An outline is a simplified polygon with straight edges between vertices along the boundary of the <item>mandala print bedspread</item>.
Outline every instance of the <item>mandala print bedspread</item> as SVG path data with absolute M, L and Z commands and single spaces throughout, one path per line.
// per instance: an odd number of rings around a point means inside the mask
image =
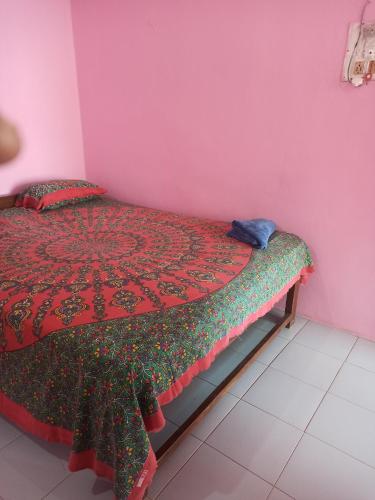
M 22 425 L 32 427 L 40 436 L 69 443 L 72 447 L 70 465 L 73 470 L 88 466 L 114 479 L 114 491 L 118 499 L 139 498 L 155 464 L 147 432 L 160 426 L 160 410 L 158 401 L 193 364 L 207 355 L 221 338 L 266 303 L 305 268 L 312 264 L 305 244 L 294 235 L 280 233 L 271 242 L 267 251 L 251 251 L 250 247 L 225 236 L 229 224 L 191 218 L 107 200 L 99 200 L 46 212 L 14 208 L 0 212 L 0 410 Z

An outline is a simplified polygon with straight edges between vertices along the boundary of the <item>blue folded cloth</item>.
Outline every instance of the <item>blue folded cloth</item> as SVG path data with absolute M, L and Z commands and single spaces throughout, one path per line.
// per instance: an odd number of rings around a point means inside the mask
M 248 243 L 253 247 L 259 249 L 263 249 L 267 248 L 268 242 L 270 237 L 276 229 L 276 225 L 273 221 L 266 219 L 253 219 L 251 220 L 234 220 L 232 223 L 232 230 L 227 233 L 228 236 L 235 238 L 243 242 Z

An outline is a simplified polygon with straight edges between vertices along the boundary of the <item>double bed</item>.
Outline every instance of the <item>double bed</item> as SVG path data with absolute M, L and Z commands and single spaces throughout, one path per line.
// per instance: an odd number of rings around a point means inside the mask
M 292 323 L 295 315 L 298 288 L 312 270 L 310 253 L 305 243 L 295 235 L 279 232 L 275 233 L 266 250 L 254 250 L 248 245 L 227 237 L 228 223 L 189 217 L 101 198 L 42 212 L 13 206 L 15 199 L 8 197 L 0 201 L 0 412 L 25 430 L 47 440 L 65 443 L 71 447 L 69 466 L 72 471 L 89 468 L 113 481 L 114 494 L 119 500 L 142 499 L 155 471 L 158 459 L 249 361 L 259 347 L 279 329 Z M 165 423 L 162 407 L 177 397 L 196 375 L 207 369 L 218 354 L 253 322 L 272 308 L 286 294 L 285 314 L 278 323 L 225 379 L 155 456 L 147 433 L 162 429 Z

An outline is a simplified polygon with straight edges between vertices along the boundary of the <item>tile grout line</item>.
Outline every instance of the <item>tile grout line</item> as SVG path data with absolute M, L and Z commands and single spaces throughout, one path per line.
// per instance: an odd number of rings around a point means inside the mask
M 55 485 L 54 485 L 52 489 L 47 492 L 46 494 L 41 497 L 41 500 L 45 499 L 49 494 L 53 491 L 63 482 L 69 477 L 73 474 L 68 470 L 67 472 L 67 476 L 66 476 L 60 481 Z M 19 439 L 23 437 L 29 437 L 29 434 L 25 432 L 21 432 L 19 436 L 18 436 L 6 445 L 0 449 L 0 457 L 2 452 L 12 444 Z M 1 496 L 0 500 L 3 500 Z M 34 437 L 36 436 L 31 435 Z
M 206 438 L 199 446 L 183 465 L 176 472 L 157 495 L 154 500 L 157 500 L 159 497 L 170 483 L 181 471 L 185 466 L 193 457 L 201 447 L 204 444 L 214 450 L 245 470 L 256 476 L 260 479 L 266 482 L 272 486 L 270 494 L 274 486 L 274 485 L 257 474 L 236 461 L 219 450 L 207 442 L 207 440 L 216 429 L 228 416 L 241 400 L 241 399 L 237 398 L 238 400 L 236 403 L 220 422 L 219 422 Z M 189 434 L 199 440 L 201 440 L 195 436 L 191 433 Z
M 1 448 L 0 449 L 0 457 L 2 453 L 2 452 L 12 444 L 19 439 L 25 435 L 27 435 L 22 432 L 21 431 L 20 435 L 19 435 L 11 441 L 6 444 L 6 445 Z
M 309 323 L 315 324 L 319 324 L 320 325 L 319 323 L 315 323 L 312 321 L 308 320 L 306 324 L 302 326 L 291 340 L 292 341 L 294 341 L 300 345 L 301 345 L 314 351 L 340 361 L 346 361 L 347 358 L 354 346 L 356 344 L 359 337 L 350 332 L 344 332 L 351 336 L 355 339 L 352 346 L 350 348 L 347 356 L 342 360 L 342 358 L 338 358 L 329 354 L 326 353 L 303 343 L 297 340 L 298 337 L 305 328 Z
M 360 337 L 357 337 L 349 352 L 337 373 L 332 382 L 328 388 L 326 393 L 323 398 L 316 411 L 310 420 L 304 432 L 304 433 L 335 449 L 357 461 L 374 469 L 374 467 L 353 456 L 345 451 L 340 449 L 333 445 L 311 434 L 307 430 L 311 422 L 321 405 L 324 399 L 326 398 L 327 394 L 329 394 L 339 398 L 339 399 L 346 400 L 343 398 L 341 398 L 330 392 L 329 392 L 334 383 L 341 371 L 344 365 L 347 361 L 351 353 L 355 347 Z M 349 402 L 355 406 L 362 408 L 362 407 L 356 404 Z M 372 410 L 367 410 L 370 411 Z
M 278 367 L 270 365 L 265 365 L 266 367 L 279 372 L 307 385 L 316 389 L 318 389 L 324 392 L 329 392 L 331 386 L 338 375 L 341 371 L 345 364 L 350 365 L 365 371 L 368 373 L 375 375 L 375 371 L 370 370 L 359 365 L 353 363 L 347 360 L 356 343 L 359 339 L 358 337 L 355 343 L 354 343 L 345 359 L 344 360 L 327 355 L 328 356 L 337 361 L 341 361 L 341 365 L 331 384 L 329 385 L 328 389 L 323 389 L 321 386 L 315 385 L 285 371 Z M 332 394 L 353 404 L 369 411 L 375 412 L 375 410 L 371 410 L 365 407 L 351 401 L 341 396 L 339 396 L 334 393 L 330 392 Z M 264 370 L 249 388 L 248 391 L 254 385 L 265 372 L 267 370 Z M 299 343 L 299 344 L 308 349 L 310 349 L 321 354 L 326 354 L 319 351 L 317 351 L 309 347 Z M 245 394 L 239 399 L 243 399 L 246 393 Z
M 73 474 L 67 470 L 67 476 L 66 476 L 60 481 L 55 485 L 54 485 L 52 489 L 47 492 L 42 498 L 41 496 L 41 500 L 43 500 L 51 493 L 63 482 L 69 477 Z M 0 457 L 2 453 L 2 452 L 16 441 L 21 438 L 26 436 L 26 437 L 30 436 L 27 434 L 29 433 L 21 432 L 22 433 L 6 445 L 0 449 Z M 0 500 L 3 500 L 1 496 Z
M 218 424 L 214 428 L 201 443 L 195 451 L 183 465 L 178 470 L 165 485 L 155 498 L 157 500 L 173 479 L 178 475 L 188 462 L 192 459 L 195 454 L 201 447 L 203 443 L 244 469 L 272 486 L 271 490 L 268 496 L 272 493 L 276 483 L 274 484 L 271 483 L 251 470 L 245 467 L 210 444 L 207 441 L 212 434 L 217 428 L 229 415 L 238 404 L 240 400 L 247 404 L 256 408 L 260 411 L 265 411 L 251 404 L 232 394 L 232 396 L 237 397 L 238 401 L 236 403 Z M 307 321 L 296 334 L 292 339 L 283 339 L 289 341 L 284 347 L 272 360 L 268 365 L 259 361 L 258 362 L 264 365 L 266 368 L 249 387 L 246 392 L 252 387 L 277 357 L 295 337 L 310 321 Z M 298 441 L 296 445 L 297 447 L 304 434 L 304 431 L 293 425 L 280 419 L 270 413 L 264 412 L 284 423 L 291 426 L 300 432 L 302 432 L 302 436 Z M 197 439 L 200 439 L 191 432 L 190 434 Z
M 308 348 L 314 351 L 329 357 L 336 360 L 342 361 L 346 361 L 347 357 L 347 356 L 343 359 L 344 358 L 339 358 L 325 352 L 319 350 L 315 348 L 305 344 L 297 340 L 297 339 L 298 334 L 293 340 L 299 345 L 304 346 L 302 347 Z M 358 339 L 358 337 L 355 337 L 355 340 L 351 347 L 350 346 L 349 353 L 350 353 L 353 347 L 356 343 Z
M 60 481 L 50 490 L 44 495 L 42 496 L 40 500 L 44 500 L 47 499 L 48 496 L 55 491 L 57 487 L 58 487 L 69 478 L 75 473 L 73 473 L 68 471 L 68 475 L 65 477 Z M 95 477 L 100 477 L 98 476 L 97 476 Z
M 249 405 L 253 406 L 262 411 L 263 410 L 242 399 L 243 397 L 259 379 L 263 375 L 267 369 L 271 367 L 271 364 L 276 358 L 287 346 L 294 338 L 292 339 L 283 339 L 288 340 L 288 344 L 277 354 L 270 364 L 266 364 L 260 361 L 254 360 L 254 362 L 258 362 L 266 367 L 264 371 L 255 379 L 246 391 L 243 396 L 239 397 L 233 394 L 228 390 L 227 394 L 228 393 L 237 398 L 238 400 L 234 406 L 230 410 L 208 435 L 203 442 L 206 442 L 207 440 L 216 429 L 228 416 L 231 412 L 237 405 L 239 401 L 242 401 Z M 287 424 L 292 426 L 300 431 L 302 430 L 297 427 L 293 425 L 280 419 L 279 420 Z M 301 327 L 296 334 L 296 335 L 306 326 L 309 321 L 307 321 L 306 324 Z M 279 418 L 270 413 L 265 411 L 266 413 L 277 418 Z M 295 377 L 291 377 L 299 381 L 304 382 L 299 379 Z M 215 385 L 210 382 L 204 379 L 204 380 L 212 385 Z M 318 387 L 308 384 L 315 388 L 320 389 Z M 190 432 L 194 437 L 198 437 Z M 176 425 L 180 425 L 176 423 L 172 421 Z M 252 367 L 251 363 L 249 367 Z M 283 373 L 281 370 L 277 370 Z M 202 378 L 199 376 L 198 374 L 198 378 Z
M 358 337 L 357 337 L 346 357 L 343 361 L 340 367 L 324 395 L 323 396 L 320 402 L 304 430 L 301 437 L 298 442 L 296 446 L 293 450 L 289 458 L 283 468 L 275 484 L 276 485 L 280 479 L 285 470 L 287 466 L 290 462 L 296 450 L 304 436 L 306 434 L 311 435 L 306 432 L 312 420 L 321 406 L 329 390 L 333 384 L 341 370 L 345 362 L 354 348 L 358 340 Z
M 284 423 L 293 427 L 299 431 L 304 433 L 304 430 L 299 428 L 293 424 L 287 422 L 267 411 L 243 399 L 245 395 L 262 376 L 266 372 L 268 368 L 271 368 L 285 374 L 285 373 L 275 368 L 271 367 L 271 364 L 267 365 L 263 363 L 259 362 L 266 367 L 264 371 L 257 377 L 249 387 L 245 393 L 241 398 L 230 393 L 232 395 L 238 398 L 238 400 L 234 406 L 231 409 L 224 417 L 215 427 L 205 439 L 204 442 L 206 442 L 219 425 L 225 420 L 238 404 L 239 400 L 249 405 L 254 407 L 259 410 L 279 420 Z M 324 392 L 324 389 L 319 388 L 310 384 L 306 384 L 316 389 L 319 389 Z M 290 376 L 300 382 L 306 383 L 295 377 Z M 286 348 L 286 345 L 282 350 Z M 304 325 L 301 329 L 303 329 Z M 282 352 L 281 350 L 279 354 Z M 276 359 L 277 355 L 276 357 L 273 359 Z M 289 376 L 291 375 L 286 374 Z
M 327 394 L 329 394 L 345 401 L 353 405 L 370 412 L 375 414 L 375 410 L 372 410 L 366 407 L 353 402 L 350 400 L 334 393 L 329 391 L 346 363 L 358 367 L 358 366 L 351 363 L 347 362 L 349 356 L 356 343 L 355 342 L 348 353 L 346 357 L 342 363 L 338 371 L 330 384 L 326 390 L 322 388 L 305 381 L 278 368 L 268 365 L 267 367 L 257 378 L 251 385 L 244 395 L 240 399 L 241 401 L 254 407 L 301 431 L 305 433 L 307 428 L 323 400 Z M 295 425 L 268 411 L 263 408 L 261 408 L 254 403 L 247 401 L 243 399 L 246 394 L 266 372 L 270 368 L 308 386 L 321 391 L 323 394 L 322 399 L 319 404 L 313 415 L 304 429 L 299 428 Z M 364 369 L 369 373 L 374 373 L 374 372 Z M 339 358 L 333 358 L 337 360 Z
M 268 366 L 269 365 L 262 365 L 265 367 L 263 371 L 258 375 L 246 390 L 244 394 L 240 397 L 230 392 L 230 390 L 227 392 L 236 397 L 240 400 L 241 400 L 252 387 L 260 378 L 265 372 L 267 370 Z M 237 384 L 233 384 L 233 388 L 235 385 Z M 251 364 L 250 366 L 252 366 Z
M 273 486 L 273 487 L 267 498 L 267 500 L 269 500 L 271 495 L 274 490 L 276 490 L 280 491 L 286 495 L 292 500 L 296 500 L 295 497 L 294 497 L 287 493 L 283 490 L 282 491 L 279 487 Z
M 369 373 L 374 374 L 375 374 L 375 370 L 371 370 L 355 363 L 349 361 L 345 361 L 347 362 L 347 364 L 354 366 L 363 370 Z M 359 338 L 358 339 L 359 341 Z
M 268 484 L 273 488 L 275 485 L 270 481 L 261 476 L 257 473 L 241 464 L 231 457 L 227 455 L 211 444 L 207 442 L 205 442 L 206 445 L 234 463 L 246 471 L 249 472 L 260 479 Z
M 235 404 L 230 410 L 223 418 L 215 427 L 207 436 L 204 441 L 206 443 L 207 440 L 220 424 L 225 420 L 238 404 L 241 400 L 242 399 L 237 397 L 237 396 L 233 396 L 236 397 L 238 400 Z
M 294 379 L 312 387 L 319 389 L 323 392 L 323 396 L 318 406 L 313 415 L 310 419 L 304 430 L 301 429 L 290 423 L 285 421 L 278 417 L 242 399 L 237 396 L 233 395 L 238 398 L 237 402 L 219 423 L 213 429 L 195 451 L 166 484 L 158 494 L 155 500 L 159 498 L 162 493 L 170 483 L 181 471 L 197 452 L 203 444 L 205 444 L 234 463 L 272 486 L 272 488 L 267 498 L 270 496 L 275 488 L 290 496 L 290 494 L 282 490 L 276 486 L 277 483 L 305 434 L 309 435 L 323 443 L 343 453 L 353 459 L 361 463 L 370 467 L 370 465 L 356 458 L 316 437 L 309 434 L 306 430 L 307 429 L 326 396 L 331 388 L 342 369 L 350 354 L 358 341 L 358 337 L 356 337 L 354 342 L 344 360 L 334 357 L 305 345 L 298 342 L 296 343 L 321 354 L 324 354 L 336 360 L 341 361 L 341 366 L 330 384 L 327 390 L 326 390 L 303 381 L 298 378 L 288 374 L 287 375 Z M 211 435 L 217 428 L 229 415 L 238 404 L 239 401 L 246 403 L 290 426 L 302 433 L 301 438 L 299 439 L 283 469 L 274 484 L 270 482 L 244 466 L 207 442 Z M 251 388 L 269 367 L 282 373 L 283 371 L 271 366 L 272 362 L 278 357 L 291 341 L 295 340 L 296 337 L 310 321 L 308 321 L 296 334 L 293 338 L 289 340 L 288 344 L 282 349 L 268 365 L 259 361 L 257 361 L 267 367 L 263 373 L 259 375 L 249 387 L 247 391 Z M 192 434 L 193 437 L 198 438 Z M 373 372 L 365 369 L 366 371 Z
M 292 452 L 289 457 L 281 471 L 274 484 L 274 486 L 276 486 L 282 475 L 285 469 L 289 463 L 296 450 L 305 434 L 303 430 L 301 436 L 299 439 L 292 451 Z M 285 492 L 289 495 L 290 497 L 289 493 Z
M 329 392 L 330 395 L 342 400 L 356 407 L 371 413 L 374 414 L 375 414 L 375 409 L 373 410 L 370 409 L 357 403 L 355 403 L 352 401 L 346 398 L 336 394 L 332 392 Z M 328 392 L 327 393 L 328 395 Z
M 340 361 L 341 365 L 334 379 L 327 389 L 321 387 L 305 381 L 298 377 L 289 373 L 278 367 L 272 366 L 272 364 L 281 353 L 287 346 L 280 351 L 280 352 L 272 361 L 267 367 L 280 372 L 303 383 L 320 390 L 324 392 L 328 392 L 333 382 L 338 374 L 341 370 L 342 366 L 347 362 L 347 359 L 355 345 L 357 342 L 358 338 L 357 336 L 354 343 L 351 347 L 348 353 L 344 359 L 334 357 L 305 345 L 300 343 L 296 341 L 297 344 L 305 348 L 326 356 L 336 361 Z M 292 339 L 288 345 L 294 340 L 296 339 Z M 348 364 L 354 364 L 349 362 L 348 362 Z M 368 370 L 371 373 L 375 373 Z M 354 365 L 357 366 L 359 365 Z
M 334 326 L 323 322 L 317 321 L 311 318 L 302 315 L 298 315 L 296 316 L 302 319 L 307 320 L 307 322 L 320 326 L 324 327 L 330 330 L 333 330 L 344 333 L 344 334 L 348 334 L 354 337 L 358 337 L 359 338 L 370 342 L 375 343 L 375 339 L 371 339 L 367 337 L 364 337 L 357 335 L 357 332 L 338 326 Z
M 204 442 L 208 441 L 207 440 L 216 429 L 228 416 L 241 400 L 241 398 L 238 398 L 238 397 L 231 394 L 230 393 L 231 396 L 236 398 L 237 400 L 236 402 L 233 406 L 225 415 L 217 424 L 213 429 L 206 437 L 203 441 Z M 205 417 L 209 415 L 209 411 L 203 418 L 202 421 L 203 421 Z M 198 439 L 200 439 L 191 432 L 190 434 L 191 434 Z M 199 426 L 199 421 L 198 424 Z
M 253 472 L 239 464 L 215 448 L 211 446 L 206 442 L 209 437 L 229 414 L 242 399 L 235 395 L 230 393 L 230 395 L 237 399 L 236 403 L 224 417 L 212 430 L 203 441 L 192 433 L 190 435 L 201 442 L 198 447 L 194 452 L 188 459 L 176 472 L 165 485 L 155 498 L 156 499 L 158 498 L 169 484 L 178 474 L 183 468 L 190 460 L 201 447 L 203 443 L 212 448 L 216 450 L 216 451 L 243 468 L 263 480 L 265 480 Z M 56 488 L 68 479 L 73 473 L 68 473 L 68 475 L 51 488 L 41 499 L 42 500 L 46 499 Z M 22 432 L 20 435 L 0 449 L 0 453 L 10 445 L 18 439 L 23 436 Z M 260 374 L 257 378 L 249 387 L 247 390 L 249 390 L 259 378 L 263 374 Z M 259 361 L 259 363 L 265 366 L 265 370 L 271 365 L 266 364 Z M 217 387 L 210 381 L 206 380 L 202 378 L 202 379 L 214 387 Z M 292 339 L 283 339 L 288 341 L 287 346 Z M 270 494 L 273 488 L 273 485 L 267 481 L 266 482 L 272 486 Z
M 164 486 L 160 491 L 160 492 L 156 494 L 154 500 L 157 500 L 171 482 L 181 471 L 186 465 L 193 457 L 198 451 L 204 443 L 203 441 L 199 440 L 200 442 L 199 446 L 197 448 L 193 453 L 183 464 Z M 148 494 L 145 496 L 147 497 L 150 495 Z M 187 436 L 189 435 L 188 433 Z
M 288 342 L 273 359 L 268 364 L 258 360 L 257 356 L 253 361 L 253 362 L 257 362 L 267 367 L 270 367 L 271 365 L 275 360 L 281 353 L 296 337 L 303 329 L 309 322 L 309 320 L 307 320 L 307 321 L 296 333 L 292 338 L 281 337 L 282 340 L 286 340 Z M 270 339 L 270 341 L 269 346 L 275 338 L 280 338 L 279 335 L 287 328 L 285 327 L 272 339 Z M 250 386 L 248 390 L 249 390 L 251 386 Z M 258 377 L 259 378 L 262 374 Z M 266 348 L 265 351 L 267 350 Z
M 278 357 L 286 348 L 290 343 L 294 341 L 296 337 L 303 329 L 307 324 L 307 323 L 301 327 L 292 339 L 285 339 L 284 337 L 280 337 L 284 340 L 288 340 L 288 342 L 280 351 L 270 362 L 267 366 L 269 367 Z M 271 339 L 273 340 L 279 337 L 274 337 L 274 339 Z M 273 342 L 271 340 L 270 344 Z M 254 360 L 257 361 L 257 359 Z M 281 330 L 282 331 L 285 329 Z M 265 364 L 264 362 L 263 364 Z
M 327 446 L 328 446 L 343 454 L 360 463 L 374 470 L 375 470 L 375 465 L 371 465 L 343 450 L 330 443 L 327 442 L 316 436 L 309 433 L 310 432 L 307 432 L 303 433 L 307 435 L 310 437 L 319 441 Z
M 270 416 L 275 418 L 276 419 L 285 424 L 292 427 L 300 432 L 304 433 L 305 431 L 294 424 L 291 423 L 284 420 L 278 416 L 275 415 L 264 409 L 257 406 L 253 403 L 247 402 L 249 401 L 242 400 L 243 402 L 244 403 L 255 408 L 260 411 L 261 411 Z
M 375 373 L 372 371 L 367 369 L 353 363 L 349 363 L 347 359 L 357 343 L 358 339 L 357 337 L 348 354 L 344 360 L 343 360 L 341 365 L 338 371 L 330 385 L 323 396 L 322 400 L 317 409 L 314 413 L 306 427 L 302 435 L 307 434 L 327 445 L 347 455 L 353 459 L 370 467 L 372 466 L 362 461 L 340 449 L 306 432 L 306 430 L 318 409 L 328 393 L 334 396 L 347 401 L 352 404 L 368 411 L 372 411 L 366 408 L 356 404 L 346 399 L 329 392 L 336 379 L 343 368 L 345 363 L 350 364 L 366 371 L 370 373 Z M 241 398 L 238 398 L 238 396 L 232 395 L 238 399 L 238 400 L 235 404 L 219 423 L 215 427 L 206 438 L 204 441 L 197 439 L 201 442 L 198 447 L 194 452 L 188 459 L 179 469 L 176 473 L 168 482 L 163 489 L 159 493 L 156 498 L 158 498 L 168 485 L 176 476 L 195 454 L 199 450 L 203 443 L 213 448 L 218 452 L 233 462 L 240 466 L 246 470 L 259 477 L 266 482 L 272 485 L 272 488 L 268 496 L 272 493 L 273 489 L 277 487 L 265 480 L 249 469 L 236 462 L 231 458 L 226 455 L 215 448 L 209 445 L 206 441 L 209 437 L 216 429 L 221 423 L 237 405 L 239 400 L 241 400 L 248 404 L 251 404 Z M 63 479 L 52 488 L 47 494 L 42 497 L 44 499 L 48 497 L 57 487 L 69 478 L 72 474 L 70 473 Z M 266 368 L 266 369 L 270 367 L 283 373 L 282 370 L 278 370 L 277 368 L 271 367 L 272 363 L 278 356 L 287 346 L 286 345 L 268 365 L 259 361 L 257 363 L 263 364 Z M 0 449 L 0 453 L 23 435 L 21 434 L 15 438 Z M 296 341 L 296 343 L 312 350 L 331 357 L 337 359 L 327 354 L 300 343 L 301 342 Z M 296 334 L 292 339 L 284 339 L 288 341 L 288 346 L 291 341 L 296 340 L 296 336 L 301 332 L 306 325 L 304 325 Z M 317 388 L 317 387 L 310 384 L 288 374 L 285 374 L 301 382 L 311 386 Z M 261 373 L 249 387 L 248 390 L 251 388 L 262 375 Z M 286 422 L 274 415 L 270 414 L 274 417 L 289 425 L 294 426 L 288 422 Z M 213 385 L 210 381 L 205 381 Z M 293 451 L 291 457 L 294 453 L 296 447 Z M 300 441 L 300 439 L 296 446 L 297 447 Z M 324 391 L 323 389 L 319 388 L 320 390 Z M 279 477 L 275 484 L 276 484 L 280 477 Z M 301 430 L 296 427 L 300 432 Z M 260 409 L 262 411 L 266 410 Z
M 307 320 L 305 324 L 300 328 L 299 329 L 295 334 L 290 341 L 295 340 L 295 339 L 302 331 L 310 322 L 310 320 Z M 283 332 L 286 328 L 285 326 L 283 330 L 280 331 Z
M 295 376 L 291 375 L 284 371 L 279 368 L 272 366 L 273 363 L 283 351 L 287 348 L 290 343 L 294 341 L 296 337 L 303 329 L 307 324 L 307 322 L 296 334 L 292 339 L 286 339 L 282 337 L 284 340 L 288 340 L 288 342 L 272 360 L 269 364 L 264 363 L 255 359 L 254 361 L 262 364 L 267 367 L 251 385 L 246 392 L 252 387 L 265 372 L 269 367 L 291 377 L 310 386 L 321 390 L 326 391 L 320 387 L 314 385 L 310 383 L 304 381 Z M 337 361 L 343 361 L 337 358 L 333 358 L 332 356 L 326 355 Z M 311 348 L 299 343 L 297 344 L 302 345 L 309 350 Z M 312 349 L 314 352 L 318 352 L 321 354 L 326 354 L 316 350 Z M 239 399 L 243 400 L 242 399 L 246 393 Z
M 329 392 L 306 383 L 297 378 L 293 377 L 294 379 L 311 387 L 320 390 L 324 393 L 321 400 L 305 428 L 302 429 L 294 424 L 285 420 L 279 416 L 274 414 L 267 410 L 256 405 L 255 403 L 247 401 L 241 398 L 240 401 L 247 404 L 247 405 L 252 406 L 261 411 L 269 415 L 294 428 L 303 433 L 306 433 L 306 430 L 312 419 L 326 395 L 329 394 L 337 398 L 345 401 L 355 406 L 371 413 L 375 413 L 375 411 L 371 410 L 367 408 L 357 404 L 347 399 L 330 392 Z M 228 413 L 224 418 L 225 418 L 230 414 Z M 284 372 L 279 371 L 282 373 L 288 375 Z
M 273 485 L 273 487 L 275 487 L 282 474 L 284 471 L 285 467 L 286 467 L 295 451 L 303 437 L 305 433 L 306 432 L 298 428 L 294 425 L 286 422 L 264 410 L 262 410 L 249 403 L 245 401 L 244 402 L 254 407 L 263 412 L 268 414 L 281 422 L 294 428 L 299 431 L 301 435 L 296 444 L 290 456 L 278 477 Z M 254 472 L 249 469 L 248 470 L 254 474 L 256 474 Z M 291 496 L 290 494 L 285 492 L 287 495 Z M 322 400 L 325 397 L 323 396 Z M 263 479 L 264 481 L 264 478 L 260 478 Z M 280 488 L 277 487 L 279 490 Z
M 375 468 L 340 449 L 308 433 L 306 430 L 320 407 L 327 394 L 330 394 L 336 397 L 344 400 L 358 407 L 371 412 L 371 410 L 356 404 L 329 391 L 343 368 L 345 363 L 353 365 L 370 373 L 374 372 L 353 363 L 347 361 L 350 354 L 357 343 L 358 339 L 357 337 L 344 361 L 334 357 L 298 342 L 296 338 L 310 321 L 308 320 L 306 324 L 298 331 L 292 339 L 282 338 L 289 342 L 273 359 L 268 365 L 256 360 L 260 364 L 266 367 L 263 373 L 256 378 L 249 387 L 246 392 L 254 385 L 268 368 L 271 368 L 285 374 L 290 377 L 305 384 L 320 390 L 324 392 L 323 397 L 313 415 L 303 431 L 294 425 L 242 399 L 246 393 L 240 398 L 228 391 L 229 394 L 238 399 L 235 404 L 224 417 L 213 429 L 203 441 L 192 434 L 190 434 L 201 442 L 192 455 L 188 458 L 173 476 L 160 491 L 155 498 L 159 498 L 162 493 L 170 483 L 181 471 L 190 460 L 198 451 L 201 447 L 203 443 L 216 451 L 242 468 L 258 477 L 267 483 L 271 485 L 271 490 L 267 497 L 268 499 L 275 488 L 281 491 L 276 485 L 304 435 L 306 434 L 352 458 L 353 459 L 369 467 Z M 270 415 L 302 432 L 302 435 L 274 485 L 249 469 L 245 467 L 206 442 L 219 425 L 226 419 L 233 409 L 237 406 L 240 400 Z M 296 343 L 314 351 L 323 354 L 337 360 L 341 361 L 341 365 L 333 380 L 326 391 L 321 388 L 300 380 L 300 379 L 271 366 L 273 362 L 289 344 L 289 343 L 296 339 Z M 42 500 L 47 498 L 57 487 L 68 479 L 73 473 L 69 473 L 66 477 L 59 482 L 47 493 L 42 498 Z M 21 434 L 15 438 L 0 449 L 0 453 L 18 439 L 24 435 Z M 212 382 L 204 380 L 213 386 Z M 291 494 L 284 492 L 289 496 Z
M 322 403 L 325 399 L 331 388 L 336 380 L 342 369 L 345 363 L 350 355 L 356 344 L 357 343 L 358 337 L 357 337 L 355 342 L 353 344 L 347 355 L 343 361 L 339 369 L 336 374 L 331 383 L 327 389 L 324 396 L 323 397 L 316 410 L 310 419 L 307 425 L 304 430 L 304 434 L 306 432 L 312 420 L 321 406 Z
M 205 445 L 209 446 L 207 442 L 206 441 L 210 436 L 223 421 L 229 414 L 233 409 L 234 407 L 238 405 L 239 401 L 241 401 L 241 399 L 231 394 L 231 396 L 236 397 L 238 401 L 236 403 L 229 411 L 224 417 L 207 436 L 204 441 L 203 441 L 191 432 L 186 435 L 190 436 L 189 435 L 200 441 L 201 441 L 201 443 L 191 456 L 189 457 L 170 479 L 160 491 L 155 498 L 155 500 L 157 500 L 162 493 L 169 484 L 181 471 L 185 466 L 193 457 L 200 448 L 201 448 L 202 444 L 207 444 Z
M 292 375 L 279 368 L 270 365 L 266 367 L 269 368 L 289 377 L 311 387 L 323 391 L 321 392 L 326 392 L 326 390 L 325 389 L 321 387 L 305 381 L 301 379 L 294 375 Z M 267 371 L 265 369 L 264 372 L 259 376 L 257 380 Z
M 267 367 L 271 366 L 271 365 L 276 359 L 284 350 L 289 345 L 292 340 L 289 340 L 287 343 L 278 353 L 268 364 L 261 362 L 262 363 L 266 365 Z M 272 341 L 276 339 L 278 337 L 275 337 L 270 343 L 271 346 Z M 282 338 L 282 340 L 288 340 L 283 338 Z M 257 361 L 257 357 L 256 359 L 253 361 Z M 267 350 L 266 348 L 264 352 Z

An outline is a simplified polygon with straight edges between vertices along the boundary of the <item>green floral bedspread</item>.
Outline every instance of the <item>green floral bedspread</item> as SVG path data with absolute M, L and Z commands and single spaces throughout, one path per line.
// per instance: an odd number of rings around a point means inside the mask
M 23 348 L 0 353 L 0 391 L 15 403 L 24 408 L 40 422 L 65 429 L 73 433 L 72 451 L 79 452 L 95 449 L 98 460 L 115 470 L 114 491 L 118 499 L 126 500 L 134 490 L 150 450 L 150 444 L 144 419 L 156 413 L 159 409 L 158 396 L 169 389 L 173 383 L 183 375 L 190 366 L 210 352 L 217 341 L 268 302 L 302 270 L 312 264 L 310 254 L 304 242 L 292 234 L 278 233 L 271 241 L 267 250 L 255 250 L 240 272 L 224 285 L 189 302 L 177 303 L 161 310 L 111 319 L 104 318 L 85 324 L 69 324 Z M 103 228 L 103 216 L 110 207 L 120 210 L 117 202 L 104 202 L 99 205 Z M 73 207 L 70 213 L 63 211 L 66 220 L 73 214 L 82 221 L 82 211 Z M 177 294 L 186 293 L 182 289 L 173 289 L 171 280 L 167 280 L 169 293 Z M 88 202 L 85 206 L 90 218 L 98 203 Z M 132 297 L 117 294 L 116 301 L 124 300 L 128 309 L 134 306 L 125 301 Z M 147 209 L 141 209 L 144 224 L 146 214 L 161 214 Z M 140 212 L 136 213 L 126 205 L 131 217 L 140 217 Z M 0 273 L 0 289 L 8 278 Z M 113 293 L 123 290 L 114 284 Z M 206 269 L 206 273 L 216 273 L 211 269 Z M 9 212 L 4 217 L 13 218 Z M 118 273 L 112 280 L 120 279 Z M 157 282 L 163 278 L 154 276 Z M 179 219 L 173 219 L 173 226 Z

